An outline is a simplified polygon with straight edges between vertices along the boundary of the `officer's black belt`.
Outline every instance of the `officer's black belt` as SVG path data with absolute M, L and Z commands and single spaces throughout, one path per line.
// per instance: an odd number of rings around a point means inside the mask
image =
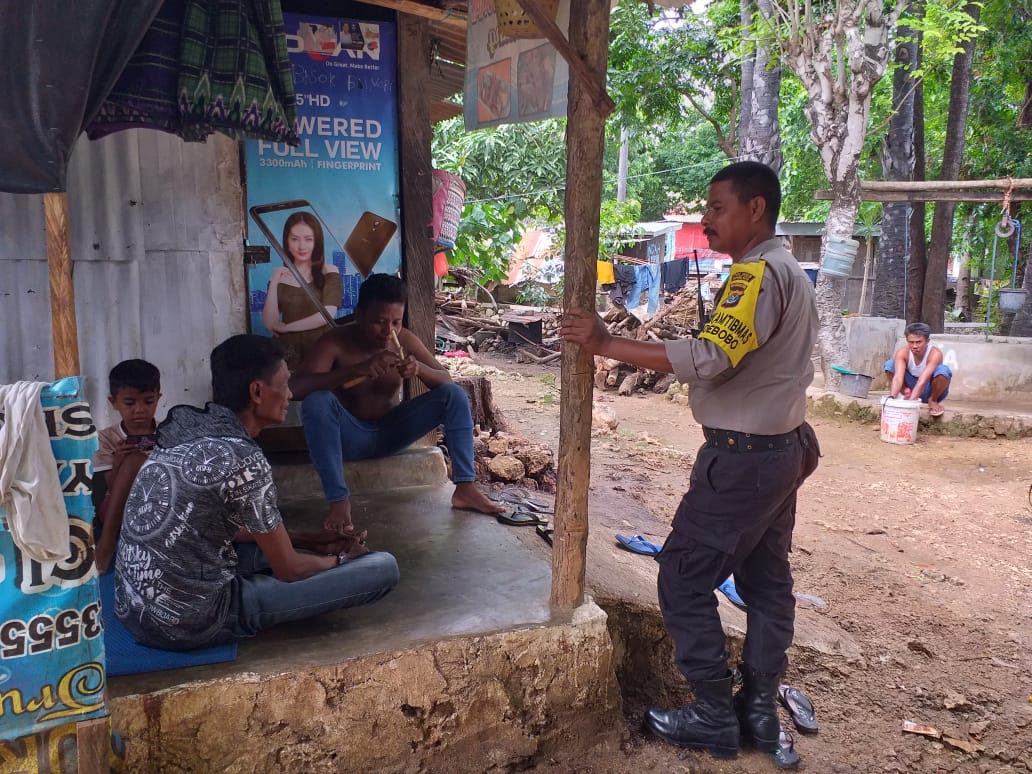
M 787 433 L 776 435 L 761 435 L 735 431 L 703 427 L 707 448 L 718 448 L 724 450 L 743 453 L 750 452 L 764 452 L 784 448 L 798 442 L 798 428 Z

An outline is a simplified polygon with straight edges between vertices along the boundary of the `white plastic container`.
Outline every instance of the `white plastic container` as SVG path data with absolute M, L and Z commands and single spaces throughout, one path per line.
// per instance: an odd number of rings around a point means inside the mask
M 828 275 L 840 278 L 847 278 L 851 276 L 853 264 L 859 247 L 859 242 L 854 239 L 831 236 L 827 241 L 825 252 L 821 266 L 821 271 Z
M 917 436 L 921 404 L 921 400 L 905 400 L 886 397 L 882 399 L 881 410 L 880 437 L 883 442 L 894 444 L 914 444 Z

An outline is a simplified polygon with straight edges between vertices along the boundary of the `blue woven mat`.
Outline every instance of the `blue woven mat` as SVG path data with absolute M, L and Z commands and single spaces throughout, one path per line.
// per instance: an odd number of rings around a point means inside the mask
M 237 660 L 238 646 L 236 642 L 190 651 L 169 651 L 151 648 L 138 644 L 114 616 L 114 572 L 99 577 L 106 659 L 106 672 L 109 677 L 159 671 Z

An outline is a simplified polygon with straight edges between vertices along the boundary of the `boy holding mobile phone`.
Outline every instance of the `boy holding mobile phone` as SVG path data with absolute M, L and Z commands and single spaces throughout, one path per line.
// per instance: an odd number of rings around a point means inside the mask
M 156 443 L 156 427 L 155 416 L 160 396 L 160 371 L 152 364 L 140 358 L 119 362 L 109 373 L 109 404 L 120 414 L 120 421 L 99 431 L 99 446 L 94 458 L 94 488 L 101 484 L 106 492 L 100 505 L 97 521 L 99 532 L 96 540 L 95 559 L 99 573 L 105 573 L 111 565 L 121 526 L 125 502 L 136 475 Z

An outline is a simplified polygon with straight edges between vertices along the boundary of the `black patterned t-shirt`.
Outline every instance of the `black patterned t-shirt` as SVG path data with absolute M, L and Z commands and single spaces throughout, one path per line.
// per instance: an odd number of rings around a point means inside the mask
M 158 445 L 139 472 L 127 500 L 116 560 L 115 614 L 139 643 L 154 647 L 183 650 L 232 640 L 235 610 L 233 596 L 237 556 L 231 541 L 240 529 L 253 533 L 268 533 L 283 523 L 277 505 L 277 495 L 268 460 L 231 409 L 210 403 L 203 411 L 189 406 L 175 406 L 158 430 Z

